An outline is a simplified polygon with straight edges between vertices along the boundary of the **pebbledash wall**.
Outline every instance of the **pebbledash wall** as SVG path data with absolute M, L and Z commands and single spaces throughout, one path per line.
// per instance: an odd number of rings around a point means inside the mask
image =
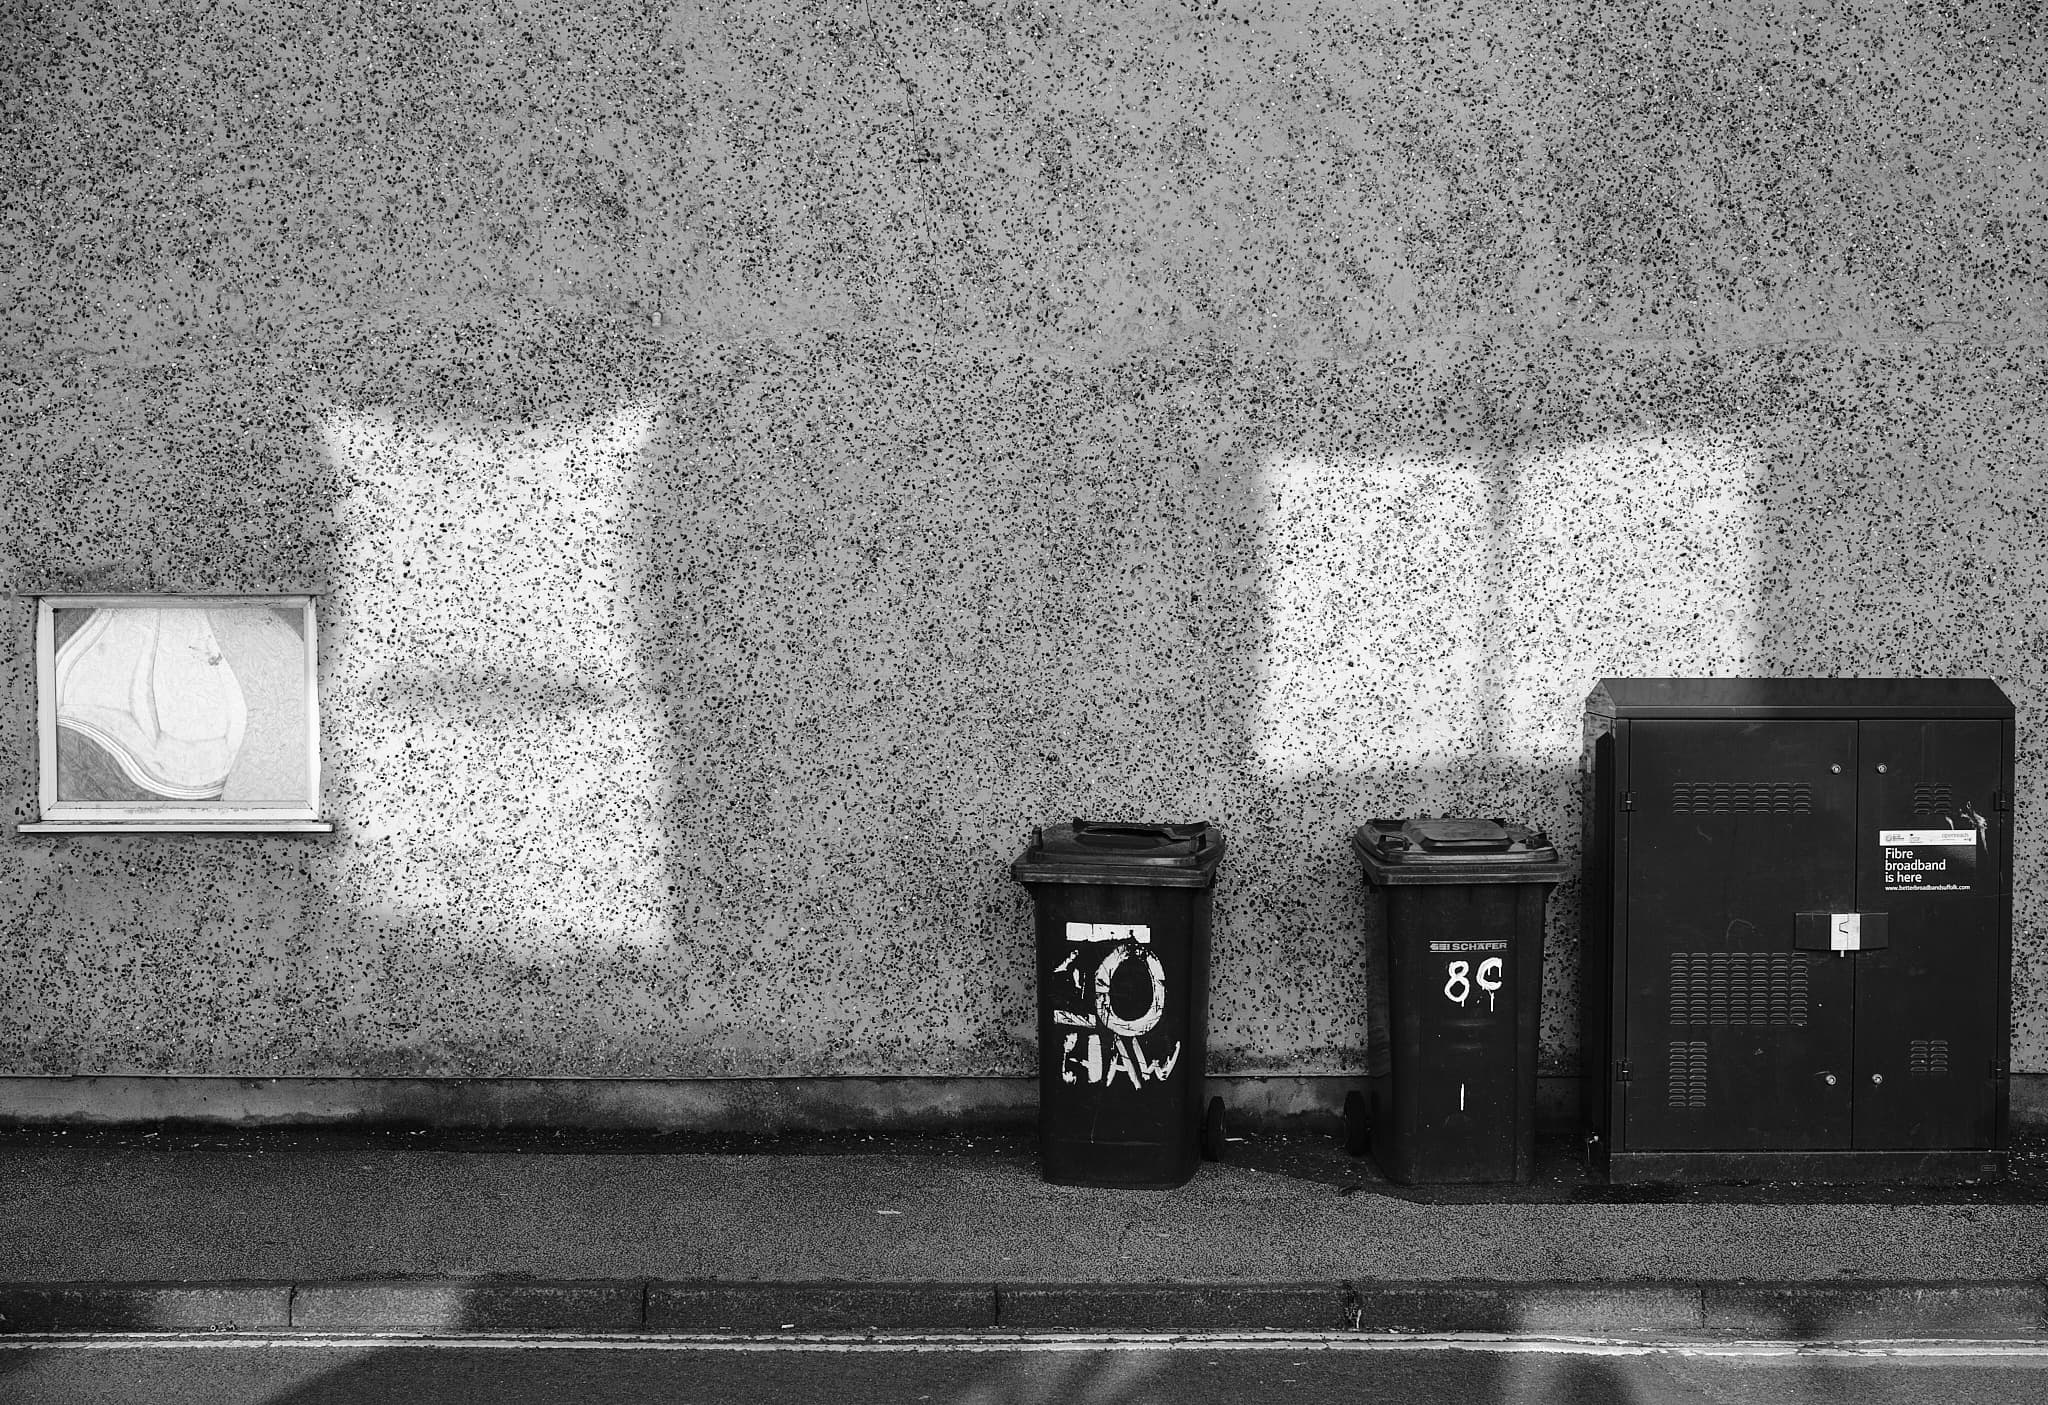
M 1363 1071 L 1362 887 L 1347 835 L 1373 815 L 1485 813 L 1539 823 L 1576 857 L 1580 701 L 1600 675 L 1961 675 L 1994 677 L 2019 705 L 2014 1070 L 2048 1074 L 2048 481 L 2047 20 L 2026 3 L 885 4 L 23 2 L 0 18 L 5 513 L 0 515 L 0 784 L 11 823 L 36 817 L 32 597 L 50 591 L 319 592 L 326 837 L 17 835 L 0 844 L 0 1113 L 65 1115 L 204 1108 L 362 1110 L 399 1079 L 456 1118 L 541 1078 L 660 1081 L 853 1080 L 835 1115 L 919 1095 L 1022 1106 L 1036 1061 L 1028 896 L 1006 874 L 1032 825 L 1067 817 L 1215 819 L 1231 843 L 1216 897 L 1211 1070 L 1336 1088 Z M 1577 889 L 1552 903 L 1542 1055 L 1551 1076 L 1577 1068 Z

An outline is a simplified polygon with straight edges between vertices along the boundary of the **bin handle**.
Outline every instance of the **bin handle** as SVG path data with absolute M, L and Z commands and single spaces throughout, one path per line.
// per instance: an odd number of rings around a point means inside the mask
M 1424 849 L 1455 852 L 1501 852 L 1512 848 L 1514 837 L 1505 820 L 1464 821 L 1447 820 L 1434 822 L 1435 829 L 1418 828 L 1418 836 Z
M 1092 822 L 1076 817 L 1073 821 L 1073 833 L 1077 842 L 1105 847 L 1138 847 L 1145 844 L 1173 843 L 1200 841 L 1210 828 L 1206 822 L 1178 824 L 1159 824 Z

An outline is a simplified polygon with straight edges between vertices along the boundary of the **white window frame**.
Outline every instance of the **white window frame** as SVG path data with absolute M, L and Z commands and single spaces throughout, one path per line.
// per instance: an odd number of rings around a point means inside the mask
M 124 832 L 327 832 L 333 827 L 320 819 L 320 769 L 315 596 L 307 595 L 48 594 L 36 597 L 36 674 L 38 698 L 39 819 L 18 825 L 20 833 Z M 307 767 L 302 798 L 265 804 L 163 801 L 65 801 L 57 796 L 57 709 L 53 612 L 60 609 L 253 607 L 299 610 L 304 651 L 303 666 Z

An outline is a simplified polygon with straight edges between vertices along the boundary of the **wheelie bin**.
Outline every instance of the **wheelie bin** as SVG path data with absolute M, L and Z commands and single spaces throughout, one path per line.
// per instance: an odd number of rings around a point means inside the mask
M 1078 819 L 1036 830 L 1010 871 L 1032 894 L 1035 915 L 1040 1103 L 1038 1124 L 1041 1174 L 1050 1183 L 1117 1187 L 1174 1187 L 1191 1179 L 1205 1154 L 1213 1159 L 1221 1150 L 1224 1112 L 1220 1098 L 1204 1102 L 1209 961 L 1213 890 L 1225 846 L 1224 834 L 1212 824 L 1102 824 Z
M 1352 840 L 1370 887 L 1366 932 L 1368 977 L 1368 1093 L 1346 1099 L 1347 1139 L 1354 1154 L 1368 1148 L 1387 1177 L 1398 1183 L 1526 1182 L 1532 1176 L 1545 906 L 1550 892 L 1567 870 L 1542 833 L 1498 819 L 1374 820 L 1356 830 Z

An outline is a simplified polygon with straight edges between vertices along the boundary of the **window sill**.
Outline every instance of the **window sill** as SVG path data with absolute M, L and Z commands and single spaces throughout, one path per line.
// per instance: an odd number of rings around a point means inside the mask
M 179 819 L 154 821 L 84 820 L 27 821 L 16 825 L 17 835 L 109 834 L 113 833 L 144 834 L 275 833 L 279 834 L 332 833 L 335 827 L 331 821 L 304 819 L 278 820 L 249 819 L 212 821 Z

